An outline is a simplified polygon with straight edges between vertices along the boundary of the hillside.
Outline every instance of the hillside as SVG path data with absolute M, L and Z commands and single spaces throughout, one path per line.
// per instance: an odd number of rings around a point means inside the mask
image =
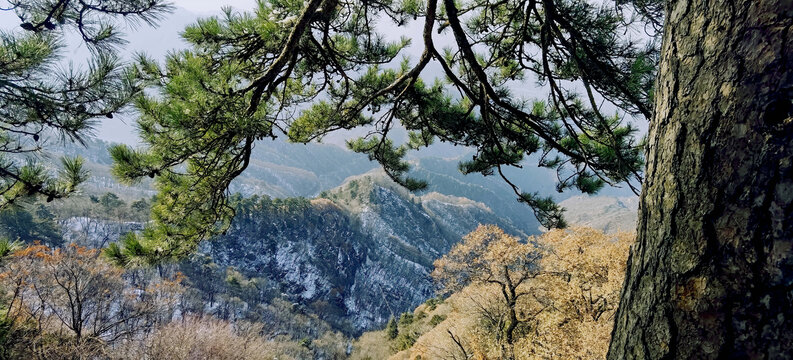
M 606 354 L 615 311 L 623 280 L 629 247 L 634 238 L 632 233 L 607 234 L 597 229 L 582 227 L 547 232 L 528 243 L 516 242 L 493 227 L 480 227 L 467 237 L 439 261 L 433 275 L 445 296 L 431 299 L 411 310 L 395 317 L 383 330 L 366 332 L 355 341 L 350 358 L 360 360 L 373 359 L 407 360 L 426 359 L 602 359 Z M 533 261 L 530 268 L 518 266 L 526 255 Z M 463 276 L 445 277 L 461 268 L 465 268 Z M 538 258 L 532 258 L 531 253 L 541 254 Z M 513 286 L 512 280 L 523 279 Z M 510 313 L 518 315 L 510 320 Z M 509 250 L 518 248 L 515 254 Z
M 481 224 L 497 224 L 512 234 L 525 236 L 524 232 L 509 221 L 498 216 L 487 206 L 469 199 L 434 193 L 420 195 L 410 194 L 378 172 L 348 178 L 342 186 L 323 192 L 319 198 L 271 198 L 267 196 L 244 197 L 237 195 L 232 198 L 237 214 L 228 233 L 201 245 L 200 252 L 173 269 L 184 272 L 200 299 L 200 307 L 223 318 L 255 320 L 270 316 L 259 312 L 261 307 L 279 302 L 293 304 L 288 310 L 309 316 L 333 329 L 352 335 L 381 326 L 389 317 L 413 308 L 434 295 L 435 290 L 428 276 L 434 260 L 443 255 L 466 234 Z M 101 247 L 119 239 L 125 232 L 141 230 L 145 216 L 132 212 L 142 204 L 138 200 L 130 205 L 110 194 L 68 200 L 59 204 L 55 211 L 65 241 L 91 247 Z M 241 283 L 251 287 L 246 290 L 240 289 Z M 295 335 L 306 336 L 302 330 Z
M 559 203 L 566 209 L 565 215 L 566 219 L 570 224 L 590 227 L 602 230 L 607 233 L 615 233 L 621 231 L 634 231 L 636 227 L 639 197 L 590 196 L 584 195 L 579 195 L 567 199 Z
M 486 206 L 469 200 L 434 194 L 414 196 L 376 175 L 367 175 L 353 179 L 313 200 L 296 198 L 281 200 L 264 197 L 242 200 L 231 230 L 226 235 L 205 244 L 201 249 L 220 270 L 230 267 L 249 278 L 263 278 L 276 293 L 348 334 L 353 334 L 382 325 L 391 316 L 412 308 L 434 295 L 434 288 L 428 276 L 434 260 L 442 255 L 465 234 L 481 223 L 497 223 L 516 234 L 523 234 L 508 222 L 501 220 Z
M 278 197 L 316 196 L 320 191 L 339 186 L 344 179 L 350 176 L 364 173 L 376 167 L 376 163 L 368 161 L 365 156 L 351 152 L 333 145 L 319 144 L 293 144 L 280 141 L 265 141 L 258 143 L 253 152 L 251 163 L 246 171 L 232 183 L 230 191 L 248 196 L 256 194 Z M 87 139 L 85 147 L 77 144 L 53 141 L 46 156 L 56 158 L 64 155 L 71 156 L 82 156 L 86 161 L 86 168 L 91 171 L 91 176 L 83 186 L 84 190 L 89 193 L 101 193 L 111 191 L 130 198 L 147 197 L 155 194 L 150 181 L 144 181 L 133 186 L 125 186 L 118 183 L 110 173 L 112 162 L 108 150 L 113 143 L 95 139 Z

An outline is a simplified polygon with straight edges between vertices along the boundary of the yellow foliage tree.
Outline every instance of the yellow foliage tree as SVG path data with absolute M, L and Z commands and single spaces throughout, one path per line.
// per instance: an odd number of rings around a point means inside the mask
M 604 359 L 607 352 L 616 309 L 618 305 L 621 287 L 624 279 L 629 247 L 635 237 L 625 232 L 610 236 L 592 228 L 576 228 L 571 231 L 559 230 L 550 231 L 538 239 L 538 244 L 542 249 L 543 256 L 540 262 L 541 273 L 528 285 L 536 300 L 547 305 L 549 309 L 538 315 L 535 328 L 524 340 L 519 348 L 523 354 L 522 358 L 569 359 Z
M 445 292 L 452 293 L 448 300 L 454 309 L 446 321 L 419 338 L 410 354 L 426 359 L 439 358 L 462 359 L 601 359 L 605 357 L 624 275 L 629 247 L 633 240 L 633 234 L 624 233 L 609 235 L 591 228 L 578 228 L 551 231 L 523 242 L 494 226 L 481 226 L 467 236 L 444 257 L 436 261 L 433 276 Z
M 514 359 L 514 336 L 520 325 L 532 319 L 517 309 L 519 300 L 530 293 L 525 290 L 525 283 L 539 274 L 536 262 L 539 258 L 539 253 L 533 244 L 521 242 L 517 238 L 504 233 L 500 228 L 492 225 L 479 227 L 474 231 L 464 237 L 462 242 L 454 247 L 448 254 L 435 262 L 435 269 L 432 274 L 433 278 L 443 286 L 444 291 L 448 292 L 462 289 L 465 285 L 476 284 L 493 285 L 501 296 L 501 301 L 504 306 L 505 313 L 499 314 L 483 309 L 495 331 L 504 359 Z M 462 344 L 458 344 L 462 353 L 466 352 Z M 449 336 L 456 340 L 455 335 L 449 330 Z

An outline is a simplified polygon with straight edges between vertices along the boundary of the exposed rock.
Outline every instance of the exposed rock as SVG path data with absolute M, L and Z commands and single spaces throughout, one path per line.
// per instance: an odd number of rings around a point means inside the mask
M 508 222 L 497 217 L 483 204 L 464 199 L 434 194 L 417 197 L 376 176 L 365 176 L 348 180 L 344 185 L 315 200 L 297 199 L 282 200 L 258 199 L 240 209 L 228 234 L 204 245 L 202 250 L 222 267 L 232 266 L 248 277 L 264 277 L 280 286 L 280 291 L 293 302 L 303 305 L 308 309 L 323 308 L 315 313 L 336 327 L 349 333 L 357 333 L 383 324 L 389 317 L 413 308 L 435 294 L 429 274 L 434 260 L 442 255 L 465 234 L 481 223 L 496 223 L 515 234 L 523 234 Z

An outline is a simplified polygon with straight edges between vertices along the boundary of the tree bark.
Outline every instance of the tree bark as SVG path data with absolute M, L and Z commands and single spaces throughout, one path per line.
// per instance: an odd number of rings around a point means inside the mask
M 655 116 L 650 126 L 646 176 L 640 203 L 637 244 L 632 249 L 608 359 L 702 359 L 727 358 L 777 359 L 793 357 L 793 104 L 793 31 L 793 0 L 671 0 L 667 2 L 665 31 L 656 94 Z

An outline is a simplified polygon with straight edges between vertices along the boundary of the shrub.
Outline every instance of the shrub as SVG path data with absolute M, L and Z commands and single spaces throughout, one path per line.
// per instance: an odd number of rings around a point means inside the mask
M 391 317 L 386 327 L 386 334 L 389 340 L 390 339 L 394 339 L 397 337 L 398 333 L 398 327 L 396 322 L 394 318 L 392 317 Z
M 429 323 L 430 326 L 434 327 L 441 323 L 442 322 L 447 318 L 446 315 L 439 315 L 435 314 L 430 320 Z
M 406 326 L 412 324 L 414 320 L 414 314 L 410 312 L 406 312 L 401 314 L 399 321 L 399 325 L 402 326 Z

